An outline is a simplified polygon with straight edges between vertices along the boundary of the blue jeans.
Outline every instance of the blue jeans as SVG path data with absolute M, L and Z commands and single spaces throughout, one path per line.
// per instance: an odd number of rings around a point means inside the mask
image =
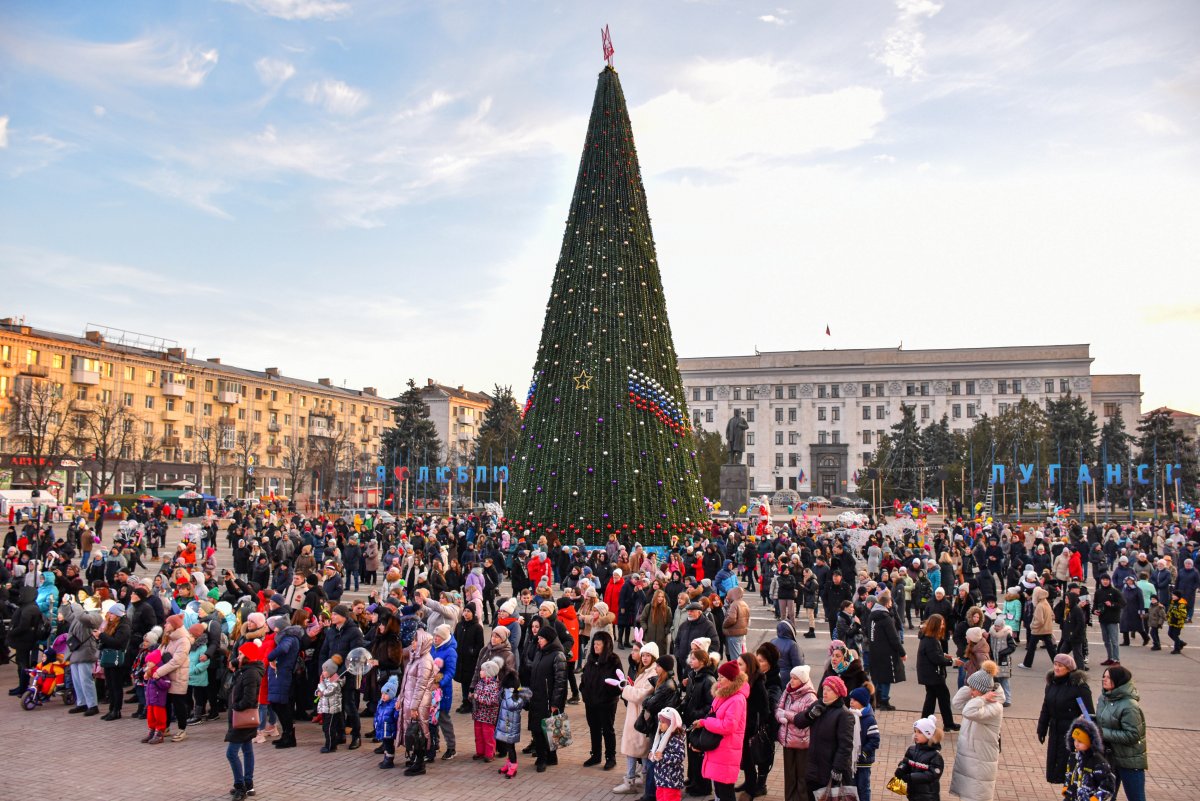
M 1119 628 L 1119 623 L 1101 624 L 1103 639 L 1108 659 L 1112 661 L 1119 661 L 1119 645 L 1120 641 Z
M 882 683 L 882 682 L 876 685 L 876 696 L 879 703 L 886 703 L 890 702 L 890 693 L 891 683 Z
M 870 789 L 871 767 L 858 767 L 855 774 L 855 782 L 858 792 L 858 801 L 870 801 Z
M 253 782 L 254 762 L 253 740 L 243 742 L 231 742 L 227 744 L 226 756 L 231 768 L 235 784 L 243 784 L 247 782 Z
M 1130 801 L 1145 801 L 1145 771 L 1138 769 L 1129 769 L 1117 768 L 1117 789 L 1124 787 L 1126 798 Z
M 71 664 L 70 669 L 72 685 L 75 694 L 77 706 L 92 708 L 97 706 L 97 697 L 95 685 L 92 673 L 93 665 L 89 662 Z
M 357 592 L 359 589 L 361 577 L 361 572 L 358 570 L 351 570 L 348 575 L 347 584 L 353 584 L 353 592 Z
M 654 772 L 655 763 L 647 758 L 642 759 L 644 778 L 644 786 L 643 790 L 642 801 L 654 801 L 656 794 L 656 786 Z
M 260 721 L 258 729 L 260 732 L 270 726 L 275 726 L 278 722 L 278 717 L 274 709 L 268 704 L 259 704 L 259 713 Z

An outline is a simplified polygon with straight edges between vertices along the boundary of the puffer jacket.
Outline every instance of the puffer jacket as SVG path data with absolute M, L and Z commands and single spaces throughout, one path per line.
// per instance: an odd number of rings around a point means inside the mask
M 155 672 L 154 678 L 169 678 L 171 682 L 169 695 L 187 695 L 189 685 L 191 637 L 185 629 L 179 628 L 173 630 L 168 636 L 168 642 L 165 648 L 165 652 L 169 657 Z
M 292 684 L 296 664 L 299 657 L 301 640 L 304 635 L 302 627 L 293 625 L 285 628 L 276 634 L 274 648 L 267 655 L 268 662 L 273 663 L 275 667 L 267 666 L 268 701 L 274 703 L 286 703 L 290 701 Z
M 745 737 L 747 700 L 749 696 L 749 686 L 743 674 L 739 674 L 738 678 L 723 689 L 715 689 L 711 714 L 703 720 L 705 729 L 721 736 L 720 744 L 714 749 L 704 753 L 701 774 L 704 778 L 717 782 L 728 784 L 736 783 L 741 767 L 743 744 Z
M 1035 635 L 1053 635 L 1055 626 L 1054 616 L 1052 608 L 1048 601 L 1049 594 L 1043 587 L 1035 587 L 1032 593 L 1032 601 L 1034 609 L 1030 627 L 1031 633 Z
M 683 712 L 683 721 L 685 726 L 690 726 L 695 721 L 706 717 L 711 709 L 713 697 L 712 693 L 717 679 L 716 667 L 705 666 L 690 675 Z
M 209 683 L 209 676 L 208 671 L 209 663 L 200 661 L 205 652 L 207 635 L 200 635 L 193 643 L 189 651 L 189 676 L 188 680 L 189 686 L 202 687 L 207 687 Z
M 502 691 L 498 716 L 495 731 L 495 740 L 516 745 L 520 742 L 521 722 L 521 711 L 528 703 L 532 696 L 528 688 L 517 689 L 509 687 Z
M 957 741 L 950 791 L 965 801 L 990 801 L 994 798 L 997 771 L 1000 754 L 1000 738 L 1003 713 L 1001 701 L 987 702 L 982 696 L 972 698 L 970 686 L 964 686 L 958 690 L 952 700 L 952 710 L 962 716 L 961 729 Z
M 839 698 L 832 704 L 814 703 L 802 717 L 795 719 L 795 725 L 810 727 L 810 740 L 806 776 L 807 782 L 824 785 L 829 782 L 832 772 L 839 771 L 847 782 L 854 773 L 853 754 L 856 747 L 855 738 L 855 717 L 845 704 L 844 700 Z
M 441 713 L 447 713 L 452 709 L 453 685 L 458 659 L 457 643 L 452 635 L 446 642 L 431 649 L 431 657 L 436 660 L 442 659 L 442 667 L 440 671 L 441 678 L 439 683 L 442 693 L 439 709 Z
M 436 673 L 431 652 L 434 638 L 426 631 L 418 630 L 410 649 L 409 659 L 404 671 L 399 697 L 401 701 L 401 714 L 400 729 L 406 731 L 413 712 L 416 712 L 424 735 L 428 738 L 429 734 L 428 728 L 433 689 L 436 684 L 434 680 Z
M 85 611 L 82 605 L 74 602 L 63 606 L 61 611 L 65 620 L 68 624 L 68 635 L 79 643 L 79 647 L 71 651 L 69 658 L 69 664 L 94 663 L 98 660 L 98 641 L 92 634 L 103 625 L 103 617 L 99 611 Z M 186 669 L 184 681 L 186 682 Z
M 1097 708 L 1095 720 L 1105 741 L 1111 749 L 1113 767 L 1120 769 L 1146 770 L 1148 765 L 1145 717 L 1139 703 L 1139 696 L 1134 684 L 1131 680 L 1122 685 L 1101 693 Z
M 517 663 L 510 641 L 503 641 L 499 647 L 494 646 L 489 638 L 479 653 L 472 679 L 468 690 L 472 692 L 480 679 L 480 667 L 486 662 L 496 657 L 500 657 L 504 663 L 497 678 L 501 682 L 508 673 L 515 673 L 517 669 Z
M 377 705 L 374 720 L 376 740 L 384 741 L 395 738 L 397 732 L 397 724 L 399 716 L 399 711 L 396 698 L 386 701 L 380 700 Z
M 552 707 L 561 713 L 565 708 L 567 697 L 567 672 L 566 659 L 562 643 L 556 637 L 535 652 L 530 670 L 530 680 L 529 687 L 533 695 L 527 706 L 531 721 L 543 719 L 551 714 Z
M 750 615 L 750 608 L 743 599 L 744 590 L 739 586 L 733 586 L 725 596 L 725 617 L 722 624 L 723 635 L 727 637 L 741 637 L 746 635 L 749 629 Z
M 894 774 L 907 782 L 908 788 L 907 798 L 911 801 L 940 801 L 940 783 L 944 768 L 944 760 L 940 752 L 941 748 L 940 744 L 933 743 L 915 744 L 910 745 Z
M 770 642 L 776 647 L 780 654 L 778 673 L 781 682 L 786 685 L 790 679 L 791 668 L 806 664 L 804 656 L 797 642 L 794 628 L 787 620 L 781 620 L 777 625 L 776 630 L 777 636 Z
M 807 682 L 795 690 L 789 684 L 785 686 L 777 708 L 776 718 L 780 723 L 777 739 L 784 748 L 805 749 L 810 747 L 811 730 L 809 726 L 796 726 L 797 717 L 802 723 L 808 711 L 818 700 L 817 691 Z

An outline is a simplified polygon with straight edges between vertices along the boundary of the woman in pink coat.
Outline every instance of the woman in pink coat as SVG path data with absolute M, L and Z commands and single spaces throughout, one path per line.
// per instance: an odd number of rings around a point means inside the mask
M 723 736 L 717 748 L 706 753 L 703 760 L 701 775 L 714 783 L 717 801 L 735 801 L 734 789 L 740 770 L 746 721 L 746 712 L 749 687 L 737 661 L 730 661 L 722 664 L 718 670 L 718 679 L 713 694 L 712 715 L 694 723 L 693 727 L 706 729 L 711 732 Z

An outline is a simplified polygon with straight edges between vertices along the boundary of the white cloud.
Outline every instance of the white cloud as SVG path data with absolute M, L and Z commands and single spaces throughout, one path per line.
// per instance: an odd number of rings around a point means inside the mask
M 262 83 L 269 88 L 274 89 L 285 83 L 295 75 L 295 67 L 287 61 L 266 57 L 262 57 L 255 62 L 255 69 Z
M 33 32 L 10 30 L 0 32 L 0 48 L 21 62 L 67 81 L 108 90 L 115 85 L 162 86 L 198 88 L 218 63 L 218 50 L 184 43 L 172 35 L 159 33 L 123 42 L 111 43 L 47 37 Z
M 754 59 L 746 59 L 732 62 L 700 64 L 681 79 L 681 85 L 631 110 L 643 170 L 653 173 L 682 168 L 725 169 L 749 159 L 792 157 L 853 148 L 871 139 L 885 116 L 880 90 L 854 86 L 806 95 L 798 84 L 793 66 Z
M 1134 122 L 1144 131 L 1153 135 L 1178 135 L 1183 133 L 1182 127 L 1169 118 L 1160 114 L 1143 111 L 1133 114 Z
M 166 198 L 177 200 L 218 218 L 232 221 L 232 216 L 213 201 L 214 196 L 227 191 L 227 187 L 219 180 L 210 178 L 191 178 L 167 169 L 161 169 L 141 178 L 131 179 L 131 183 L 153 193 Z
M 758 17 L 758 20 L 762 22 L 779 26 L 783 26 L 789 24 L 786 20 L 779 16 L 772 14 L 767 14 Z
M 107 114 L 107 109 L 102 105 L 96 104 L 98 105 L 94 105 L 92 111 L 94 116 L 98 118 L 104 118 Z
M 356 114 L 368 105 L 369 99 L 366 93 L 341 81 L 329 79 L 319 82 L 310 84 L 304 92 L 303 99 L 310 104 L 323 106 L 330 113 L 349 116 Z
M 922 21 L 934 16 L 942 9 L 942 5 L 931 0 L 894 0 L 899 13 L 896 20 L 886 33 L 880 49 L 875 56 L 876 60 L 885 66 L 893 76 L 915 80 L 923 77 L 922 61 L 924 57 L 924 34 L 921 29 Z
M 9 117 L 6 115 L 0 117 L 0 149 L 8 148 L 8 129 Z
M 105 296 L 119 304 L 137 307 L 142 306 L 139 296 L 150 295 L 174 296 L 178 293 L 187 294 L 213 294 L 220 291 L 216 287 L 177 278 L 183 272 L 157 266 L 153 269 L 144 269 L 120 263 L 84 258 L 36 247 L 0 245 L 0 263 L 13 270 L 14 275 L 37 275 L 39 282 L 64 290 L 69 297 L 86 297 L 89 291 L 111 293 Z
M 287 20 L 308 20 L 312 19 L 329 20 L 341 17 L 349 13 L 351 8 L 349 3 L 338 0 L 225 0 L 243 6 L 261 14 Z

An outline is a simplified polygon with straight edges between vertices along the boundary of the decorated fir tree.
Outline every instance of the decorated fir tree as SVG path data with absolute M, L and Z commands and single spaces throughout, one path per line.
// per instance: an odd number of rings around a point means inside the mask
M 510 482 L 505 505 L 507 525 L 571 542 L 580 537 L 592 543 L 604 542 L 611 532 L 649 544 L 660 543 L 707 520 L 693 438 L 670 329 L 647 206 L 627 108 L 617 73 L 610 65 L 600 74 L 559 260 L 555 271 L 531 384 L 523 407 L 520 443 L 510 461 Z

